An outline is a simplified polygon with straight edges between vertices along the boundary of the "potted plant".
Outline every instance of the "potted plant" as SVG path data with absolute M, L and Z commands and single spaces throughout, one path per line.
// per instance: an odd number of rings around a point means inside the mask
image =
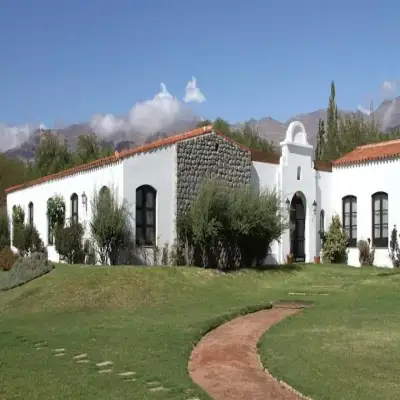
M 320 257 L 321 256 L 317 255 L 315 256 L 314 257 L 314 263 L 316 264 L 320 264 Z
M 291 253 L 289 253 L 286 258 L 287 260 L 287 264 L 292 264 L 293 262 L 293 254 Z

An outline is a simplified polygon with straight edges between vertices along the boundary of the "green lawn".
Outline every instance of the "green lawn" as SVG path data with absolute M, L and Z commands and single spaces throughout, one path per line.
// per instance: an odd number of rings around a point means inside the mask
M 398 398 L 400 370 L 400 316 L 399 310 L 400 275 L 378 276 L 383 270 L 320 266 L 303 266 L 297 271 L 248 271 L 227 275 L 216 272 L 192 268 L 152 268 L 59 266 L 50 274 L 8 292 L 0 292 L 0 399 L 170 399 L 209 398 L 191 382 L 187 372 L 188 358 L 193 345 L 207 329 L 225 316 L 250 307 L 264 305 L 273 300 L 288 298 L 315 300 L 315 307 L 277 326 L 262 339 L 262 357 L 267 356 L 267 365 L 273 373 L 316 399 L 383 399 Z M 114 362 L 112 373 L 99 375 L 95 363 L 107 360 Z M 71 356 L 86 352 L 91 364 L 77 364 Z M 147 384 L 155 380 L 170 391 L 150 392 Z M 136 371 L 136 381 L 126 382 L 117 373 L 127 371 Z M 307 295 L 291 296 L 288 292 L 329 293 L 329 296 Z M 65 356 L 55 358 L 51 349 L 65 348 Z M 34 344 L 45 340 L 49 346 L 37 351 Z

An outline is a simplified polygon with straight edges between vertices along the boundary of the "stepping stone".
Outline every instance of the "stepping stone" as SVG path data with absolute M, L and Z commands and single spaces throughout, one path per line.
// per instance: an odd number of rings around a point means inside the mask
M 66 351 L 64 348 L 60 348 L 58 349 L 53 349 L 54 352 L 58 353 L 62 353 Z
M 111 373 L 112 371 L 112 369 L 102 369 L 104 370 L 99 370 L 98 373 L 102 374 Z
M 90 363 L 90 360 L 86 359 L 82 359 L 75 361 L 80 364 L 85 364 Z
M 66 356 L 65 355 L 65 353 L 57 353 L 53 355 L 56 357 Z
M 118 374 L 119 376 L 126 377 L 132 376 L 136 374 L 136 372 L 132 371 L 126 371 L 128 372 L 123 372 Z
M 150 386 L 154 386 L 161 385 L 161 382 L 157 381 L 151 381 L 147 382 L 147 385 Z
M 39 343 L 35 343 L 34 346 L 37 347 L 42 347 L 47 345 L 47 342 L 37 342 Z
M 104 362 L 100 362 L 95 365 L 98 367 L 103 367 L 111 365 L 115 364 L 114 363 L 110 361 L 102 361 Z
M 84 354 L 80 354 L 73 357 L 73 359 L 77 360 L 87 358 L 87 354 L 85 352 Z
M 132 382 L 136 381 L 136 378 L 133 378 L 129 379 L 124 379 L 124 382 Z
M 156 386 L 158 387 L 153 387 L 149 388 L 149 391 L 153 392 L 166 391 L 170 390 L 162 386 Z

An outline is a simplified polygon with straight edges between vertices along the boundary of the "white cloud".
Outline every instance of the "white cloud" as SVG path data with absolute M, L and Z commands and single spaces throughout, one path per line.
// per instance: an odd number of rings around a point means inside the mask
M 172 126 L 176 123 L 192 120 L 194 117 L 192 111 L 183 103 L 169 93 L 165 84 L 161 83 L 161 90 L 152 99 L 138 102 L 133 106 L 125 117 L 117 117 L 111 114 L 101 115 L 94 115 L 90 123 L 94 132 L 103 136 L 107 136 L 118 131 L 126 132 L 131 130 L 135 130 L 146 135 L 161 132 L 165 129 Z M 196 79 L 193 77 L 186 86 L 184 103 L 196 102 L 200 103 L 205 101 L 205 97 L 197 86 Z
M 205 97 L 201 91 L 197 86 L 197 81 L 195 77 L 191 77 L 193 78 L 188 82 L 185 91 L 184 103 L 194 102 L 201 103 L 205 101 Z
M 0 151 L 4 152 L 12 148 L 20 145 L 27 140 L 34 131 L 40 127 L 44 129 L 46 127 L 42 124 L 26 124 L 18 126 L 9 126 L 3 123 L 0 123 Z
M 357 107 L 359 111 L 369 116 L 371 114 L 371 110 L 364 107 L 360 105 Z

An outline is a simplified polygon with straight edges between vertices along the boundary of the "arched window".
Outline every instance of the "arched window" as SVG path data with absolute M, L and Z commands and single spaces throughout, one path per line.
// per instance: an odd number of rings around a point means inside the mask
M 300 180 L 301 178 L 301 168 L 299 165 L 297 168 L 297 180 Z
M 325 231 L 325 227 L 324 229 L 325 224 L 325 220 L 324 222 L 325 217 L 325 213 L 323 209 L 320 212 L 320 227 L 319 232 L 320 230 L 320 235 L 324 233 Z
M 148 185 L 137 187 L 136 194 L 136 243 L 139 245 L 151 246 L 155 244 L 156 240 L 156 190 L 152 187 Z
M 32 202 L 30 202 L 28 206 L 28 220 L 29 226 L 33 227 L 34 223 L 34 206 Z
M 378 192 L 372 195 L 372 242 L 375 247 L 388 247 L 388 194 L 384 192 Z
M 348 238 L 348 242 L 350 247 L 356 247 L 357 243 L 357 197 L 350 195 L 342 198 L 342 211 L 343 215 L 342 218 L 343 228 Z
M 78 195 L 75 193 L 73 193 L 70 200 L 71 200 L 71 221 L 75 223 L 78 223 L 79 221 L 78 208 Z
M 110 190 L 107 186 L 103 186 L 99 191 L 100 201 L 104 199 L 110 198 L 111 194 Z

